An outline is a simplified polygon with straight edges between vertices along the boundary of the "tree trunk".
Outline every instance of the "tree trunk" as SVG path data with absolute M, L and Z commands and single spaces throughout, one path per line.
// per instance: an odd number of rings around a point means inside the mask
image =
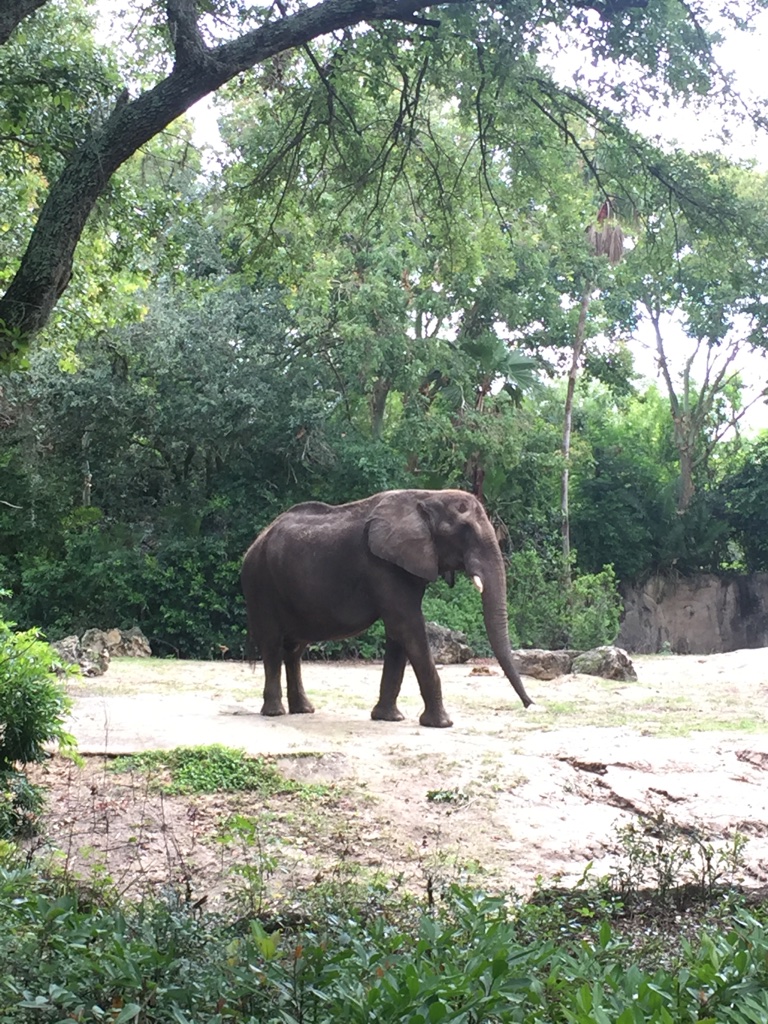
M 585 340 L 587 315 L 589 304 L 590 287 L 587 287 L 582 295 L 578 321 L 573 345 L 571 365 L 568 376 L 564 416 L 562 444 L 563 466 L 561 484 L 561 525 L 563 564 L 563 575 L 566 582 L 570 584 L 571 574 L 570 528 L 569 505 L 569 475 L 573 408 L 576 384 Z
M 390 389 L 390 381 L 385 378 L 378 378 L 374 383 L 369 400 L 371 413 L 371 429 L 373 439 L 377 441 L 382 440 L 387 399 Z
M 45 4 L 48 0 L 0 0 L 0 45 L 5 44 L 20 23 L 37 9 Z

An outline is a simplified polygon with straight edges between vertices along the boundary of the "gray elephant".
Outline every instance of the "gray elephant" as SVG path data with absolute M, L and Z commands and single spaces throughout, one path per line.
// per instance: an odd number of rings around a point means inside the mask
M 505 568 L 495 533 L 481 503 L 471 494 L 457 490 L 393 490 L 339 506 L 314 501 L 296 505 L 278 517 L 256 538 L 244 557 L 241 578 L 248 616 L 249 645 L 260 650 L 265 672 L 263 715 L 283 715 L 281 667 L 285 662 L 289 713 L 311 713 L 314 709 L 303 690 L 300 659 L 308 643 L 354 636 L 382 618 L 387 636 L 379 699 L 372 711 L 373 720 L 398 721 L 404 718 L 397 705 L 407 659 L 414 669 L 425 706 L 419 720 L 424 726 L 447 727 L 452 725 L 443 704 L 440 679 L 428 646 L 421 604 L 427 584 L 442 575 L 450 580 L 456 571 L 466 571 L 482 595 L 485 624 L 493 652 L 525 707 L 531 704 L 513 660 L 508 635 Z

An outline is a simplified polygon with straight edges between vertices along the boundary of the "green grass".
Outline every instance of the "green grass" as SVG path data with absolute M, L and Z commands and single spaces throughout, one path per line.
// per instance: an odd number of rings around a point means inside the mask
M 689 720 L 677 721 L 659 721 L 653 735 L 672 737 L 689 735 L 694 732 L 728 732 L 752 734 L 765 732 L 768 722 L 765 717 L 759 718 L 728 718 L 708 717 L 702 715 Z
M 135 772 L 159 777 L 150 780 L 152 787 L 170 795 L 184 795 L 223 792 L 254 791 L 263 796 L 270 796 L 282 793 L 301 793 L 305 795 L 324 795 L 328 791 L 326 786 L 302 783 L 286 778 L 268 759 L 248 757 L 243 751 L 216 744 L 208 746 L 178 747 L 168 751 L 149 751 L 116 758 L 109 768 L 115 772 Z

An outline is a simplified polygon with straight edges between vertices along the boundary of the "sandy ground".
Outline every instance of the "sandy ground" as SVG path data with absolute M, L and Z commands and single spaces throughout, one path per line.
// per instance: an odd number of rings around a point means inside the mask
M 386 873 L 416 887 L 442 879 L 477 877 L 479 884 L 530 892 L 538 880 L 574 884 L 590 862 L 598 875 L 614 870 L 622 852 L 617 830 L 631 822 L 643 829 L 660 815 L 712 846 L 726 871 L 734 866 L 727 854 L 736 832 L 747 838 L 738 875 L 748 886 L 768 884 L 768 660 L 763 649 L 700 657 L 653 656 L 634 659 L 639 681 L 625 684 L 574 674 L 547 682 L 524 680 L 536 705 L 526 712 L 495 664 L 442 667 L 445 703 L 455 723 L 451 730 L 427 729 L 417 724 L 421 705 L 415 678 L 407 672 L 401 705 L 407 719 L 397 724 L 370 721 L 378 687 L 380 666 L 315 662 L 305 666 L 305 685 L 317 713 L 271 719 L 259 716 L 262 670 L 231 662 L 207 663 L 128 659 L 113 662 L 105 676 L 70 684 L 75 703 L 70 726 L 87 761 L 80 770 L 56 757 L 39 775 L 52 792 L 45 840 L 37 844 L 42 853 L 55 846 L 67 867 L 85 872 L 96 868 L 126 891 L 141 883 L 183 883 L 192 898 L 215 897 L 232 885 L 232 862 L 255 852 L 226 850 L 217 839 L 233 813 L 248 814 L 260 823 L 259 860 L 277 887 L 326 878 L 333 873 Z M 145 778 L 108 771 L 113 754 L 214 743 L 272 757 L 287 777 L 328 784 L 327 794 L 311 799 L 287 795 L 263 801 L 251 795 L 160 798 Z

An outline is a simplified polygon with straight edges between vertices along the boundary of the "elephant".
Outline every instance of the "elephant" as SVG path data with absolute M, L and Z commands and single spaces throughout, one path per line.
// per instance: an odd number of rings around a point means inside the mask
M 292 715 L 314 712 L 301 679 L 301 657 L 308 643 L 353 637 L 381 618 L 385 631 L 385 650 L 379 698 L 370 715 L 374 720 L 401 721 L 404 717 L 397 705 L 407 659 L 415 672 L 425 707 L 419 721 L 424 726 L 449 727 L 453 724 L 443 705 L 441 683 L 428 644 L 421 604 L 427 584 L 443 576 L 452 584 L 455 572 L 465 571 L 481 593 L 486 630 L 496 658 L 526 709 L 531 704 L 511 654 L 507 623 L 505 569 L 496 534 L 479 499 L 461 490 L 389 490 L 339 506 L 313 501 L 295 505 L 280 515 L 257 536 L 244 556 L 240 577 L 247 610 L 249 650 L 261 652 L 265 675 L 262 715 L 285 715 L 281 682 L 282 663 L 286 671 L 288 710 Z

